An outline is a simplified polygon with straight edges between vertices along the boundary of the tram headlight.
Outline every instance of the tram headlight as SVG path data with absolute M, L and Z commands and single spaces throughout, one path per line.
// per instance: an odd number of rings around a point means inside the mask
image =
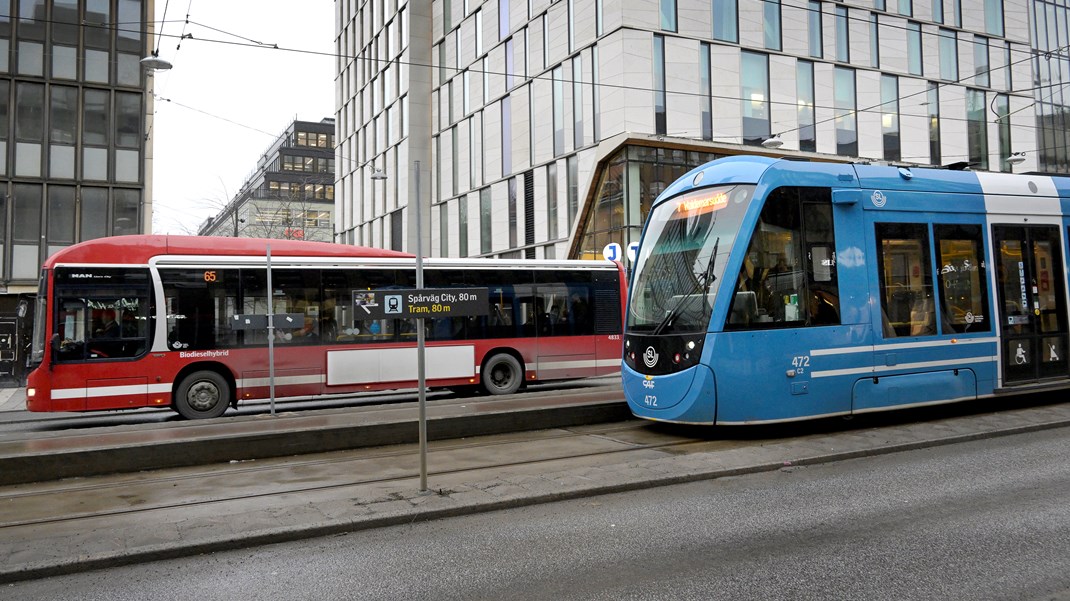
M 694 341 L 688 341 L 687 345 L 686 345 L 688 350 L 694 350 L 695 346 L 696 346 Z
M 675 364 L 679 364 L 681 360 L 681 357 L 680 353 L 675 353 L 673 356 L 673 361 Z

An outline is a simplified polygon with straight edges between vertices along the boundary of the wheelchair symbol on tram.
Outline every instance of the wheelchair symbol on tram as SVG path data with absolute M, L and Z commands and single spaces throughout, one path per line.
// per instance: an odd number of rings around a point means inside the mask
M 1015 354 L 1015 363 L 1019 365 L 1024 364 L 1028 362 L 1026 351 L 1023 347 L 1021 343 L 1018 343 Z

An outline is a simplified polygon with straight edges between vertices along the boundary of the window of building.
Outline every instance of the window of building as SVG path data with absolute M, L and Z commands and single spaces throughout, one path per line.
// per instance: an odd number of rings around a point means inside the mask
M 878 256 L 878 268 L 880 287 L 881 315 L 884 337 L 928 336 L 937 334 L 936 312 L 931 271 L 928 225 L 922 224 L 894 223 L 877 223 L 875 227 Z
M 701 135 L 703 140 L 712 140 L 713 135 L 712 116 L 712 91 L 711 68 L 711 49 L 709 43 L 701 43 L 699 57 L 699 74 L 700 92 L 702 96 L 700 100 L 700 107 Z
M 951 0 L 952 2 L 953 17 L 954 21 L 954 26 L 961 28 L 962 26 L 962 5 L 961 0 Z
M 78 128 L 78 88 L 52 85 L 51 90 L 49 172 L 52 177 L 72 180 L 75 176 L 75 146 Z
M 677 11 L 676 0 L 659 0 L 660 8 L 660 26 L 663 31 L 677 32 Z
M 561 156 L 564 152 L 564 95 L 563 68 L 559 66 L 553 69 L 552 74 L 553 113 L 552 117 L 553 123 L 553 148 L 554 156 Z
M 942 162 L 940 127 L 939 84 L 932 82 L 928 82 L 927 86 L 926 99 L 927 112 L 929 120 L 929 139 L 930 163 L 934 165 L 940 165 Z
M 458 231 L 459 253 L 459 257 L 467 257 L 469 253 L 468 246 L 468 196 L 461 196 L 458 208 Z
M 517 227 L 518 221 L 517 188 L 517 177 L 507 179 L 507 217 L 508 243 L 510 248 L 516 248 L 518 245 L 518 231 Z
M 140 203 L 141 191 L 134 189 L 114 189 L 113 194 L 113 218 L 112 231 L 113 235 L 130 235 L 139 233 L 140 217 Z
M 596 143 L 601 140 L 600 131 L 600 97 L 599 74 L 599 59 L 598 46 L 596 45 L 591 47 L 592 66 L 591 95 L 593 107 L 593 138 Z
M 814 58 L 823 58 L 822 2 L 815 0 L 808 1 L 808 55 Z
M 741 55 L 741 67 L 743 144 L 758 145 L 770 136 L 769 97 L 768 62 L 768 55 L 743 51 Z
M 513 88 L 515 79 L 514 45 L 512 37 L 505 42 L 504 52 L 505 56 L 505 89 L 508 91 Z
M 44 129 L 44 88 L 42 84 L 19 82 L 16 89 L 15 135 L 16 139 L 15 158 L 15 175 L 19 176 L 40 177 L 41 173 L 42 146 Z
M 512 127 L 511 97 L 507 95 L 501 99 L 502 122 L 501 142 L 502 146 L 502 174 L 505 175 L 512 173 L 512 138 L 513 140 Z
M 82 187 L 79 194 L 80 206 L 80 242 L 107 236 L 108 216 L 108 198 L 106 189 Z
M 442 203 L 439 207 L 439 256 L 444 257 L 449 257 L 449 203 Z
M 49 186 L 48 191 L 47 234 L 48 253 L 51 254 L 63 247 L 73 244 L 75 240 L 76 225 L 75 214 L 76 209 L 75 200 L 75 188 L 66 186 Z
M 850 47 L 849 32 L 848 11 L 847 7 L 837 5 L 835 9 L 836 37 L 836 60 L 840 62 L 850 63 Z
M 498 26 L 499 41 L 504 40 L 509 35 L 510 25 L 510 0 L 499 0 L 498 4 L 499 16 L 499 28 Z
M 475 56 L 478 60 L 484 54 L 483 40 L 482 9 L 478 9 L 474 15 L 474 30 Z
M 655 117 L 655 133 L 662 135 L 667 134 L 666 97 L 665 62 L 665 54 L 664 37 L 656 34 L 653 38 L 653 78 Z
M 566 167 L 568 214 L 568 229 L 570 232 L 579 212 L 579 185 L 578 158 L 575 154 L 566 159 Z
M 980 36 L 974 36 L 973 52 L 974 60 L 974 81 L 975 85 L 983 87 L 990 87 L 990 81 L 989 44 L 988 38 Z
M 713 38 L 717 40 L 738 43 L 738 0 L 712 0 L 712 10 Z
M 839 325 L 840 319 L 831 193 L 828 188 L 782 187 L 771 192 L 762 210 L 737 279 L 732 306 L 725 330 Z
M 546 194 L 547 200 L 548 239 L 553 240 L 559 238 L 558 217 L 558 195 L 557 162 L 552 162 L 547 165 L 547 178 L 546 182 L 547 192 Z
M 899 87 L 898 76 L 882 74 L 881 79 L 881 103 L 883 155 L 885 160 L 894 161 L 901 161 L 901 150 L 899 116 Z
M 596 36 L 600 37 L 604 32 L 604 21 L 603 0 L 595 0 L 595 14 Z
M 870 33 L 870 66 L 876 69 L 880 69 L 880 47 L 879 22 L 877 13 L 869 13 Z
M 993 110 L 996 116 L 996 121 L 998 128 L 998 134 L 1000 165 L 999 170 L 1005 172 L 1013 172 L 1012 166 L 1007 163 L 1007 159 L 1011 156 L 1011 127 L 1009 111 L 1009 97 L 1005 94 L 996 94 L 992 104 Z
M 945 80 L 954 81 L 958 80 L 958 64 L 957 41 L 957 34 L 954 30 L 940 29 L 938 34 L 939 46 L 940 70 L 941 78 Z
M 985 92 L 981 90 L 977 90 L 966 88 L 968 151 L 968 160 L 971 165 L 982 170 L 989 169 L 988 158 L 988 149 Z
M 781 7 L 780 0 L 763 0 L 763 31 L 765 48 L 771 50 L 780 50 L 782 46 L 782 36 Z
M 576 25 L 574 11 L 574 0 L 567 0 L 566 4 L 567 20 L 567 38 L 568 44 L 567 48 L 570 55 L 575 49 L 575 37 Z
M 574 133 L 573 148 L 578 149 L 584 147 L 583 108 L 583 78 L 582 57 L 578 55 L 572 58 L 572 84 Z
M 837 154 L 844 156 L 857 156 L 858 151 L 855 79 L 855 70 L 842 67 L 836 67 L 834 73 L 834 86 L 835 120 L 837 143 Z
M 814 79 L 814 64 L 808 61 L 798 61 L 796 70 L 797 96 L 798 100 L 797 107 L 797 112 L 799 127 L 799 144 L 802 151 L 816 152 L 815 96 Z
M 921 31 L 920 24 L 915 22 L 908 22 L 906 33 L 908 68 L 908 72 L 913 75 L 922 75 L 923 71 L 922 58 L 922 50 Z
M 912 0 L 897 0 L 897 12 L 901 15 L 909 17 L 913 16 Z
M 482 188 L 479 193 L 480 217 L 480 253 L 485 255 L 492 251 L 492 217 L 491 192 L 489 188 Z
M 1000 37 L 1004 36 L 1003 13 L 1003 0 L 984 0 L 985 26 L 985 30 L 988 34 Z M 1064 13 L 1061 23 L 1065 24 L 1066 17 Z M 1060 26 L 1065 28 L 1065 25 Z

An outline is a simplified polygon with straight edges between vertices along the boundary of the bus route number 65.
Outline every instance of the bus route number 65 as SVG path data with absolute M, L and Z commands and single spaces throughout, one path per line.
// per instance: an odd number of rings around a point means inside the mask
M 209 270 L 204 272 L 203 278 L 205 282 L 209 282 L 209 283 L 217 281 L 217 272 L 213 270 Z

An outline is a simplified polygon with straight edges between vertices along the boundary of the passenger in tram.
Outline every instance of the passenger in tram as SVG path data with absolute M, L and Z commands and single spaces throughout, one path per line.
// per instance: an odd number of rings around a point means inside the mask
M 811 298 L 809 303 L 810 321 L 810 325 L 835 325 L 839 324 L 838 299 L 828 291 L 815 289 L 811 291 Z

